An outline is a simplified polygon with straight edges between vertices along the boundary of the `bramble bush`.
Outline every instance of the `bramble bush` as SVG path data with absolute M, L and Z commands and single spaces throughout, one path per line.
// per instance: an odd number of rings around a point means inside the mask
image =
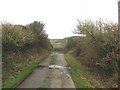
M 66 48 L 73 49 L 73 48 L 75 49 L 74 52 L 77 57 L 79 57 L 79 59 L 82 63 L 90 68 L 94 71 L 102 75 L 111 76 L 115 74 L 117 74 L 118 66 L 118 25 L 117 23 L 107 22 L 103 22 L 100 18 L 100 20 L 94 22 L 90 20 L 80 21 L 78 20 L 77 30 L 76 28 L 74 31 L 75 34 L 84 35 L 82 36 L 78 36 L 77 39 L 74 39 L 68 38 L 68 42 L 66 46 Z
M 2 26 L 2 53 L 3 69 L 3 81 L 9 77 L 12 73 L 13 75 L 17 72 L 24 66 L 30 63 L 32 61 L 30 60 L 35 60 L 47 51 L 49 52 L 51 47 L 50 40 L 48 38 L 47 34 L 45 33 L 44 26 L 43 22 L 34 21 L 33 23 L 24 26 L 22 25 L 15 25 L 8 23 L 3 23 Z

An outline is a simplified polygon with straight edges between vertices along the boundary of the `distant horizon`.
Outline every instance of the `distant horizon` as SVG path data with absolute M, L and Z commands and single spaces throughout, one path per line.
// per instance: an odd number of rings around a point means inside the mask
M 104 20 L 112 21 L 113 22 L 118 23 L 118 0 L 34 0 L 29 0 L 29 2 L 26 0 L 2 0 L 0 4 L 0 10 L 1 12 L 0 17 L 0 21 L 6 21 L 10 23 L 15 24 L 26 25 L 33 22 L 34 21 L 43 21 L 41 22 L 45 23 L 45 30 L 48 35 L 48 38 L 54 39 L 55 38 L 59 38 L 61 39 L 67 37 L 74 36 L 77 34 L 73 34 L 74 29 L 76 29 L 76 25 L 78 24 L 77 19 L 80 20 L 90 19 L 94 21 L 99 19 L 100 18 Z
M 35 21 L 36 21 L 38 20 L 35 20 L 29 23 L 25 24 L 13 23 L 6 20 L 2 20 L 4 21 L 0 21 L 0 23 L 9 23 L 15 25 L 23 25 L 24 26 L 29 24 Z M 47 34 L 49 39 L 62 39 L 71 37 L 76 36 L 80 36 L 80 34 L 75 34 L 71 31 L 73 34 L 73 35 L 63 37 L 59 38 L 54 37 L 56 38 L 50 38 L 48 33 L 45 34 Z M 118 23 L 119 22 L 111 21 L 106 19 L 104 20 L 101 18 L 97 19 L 97 20 L 101 19 L 104 21 L 109 21 L 114 23 Z M 46 24 L 42 21 L 38 21 L 39 22 L 43 22 L 43 24 Z M 93 19 L 89 19 L 87 20 L 91 20 Z M 88 19 L 83 19 L 86 20 Z M 45 31 L 46 33 L 46 28 Z M 76 19 L 76 21 L 77 21 L 77 20 Z M 45 27 L 46 27 L 46 26 L 45 25 Z M 73 29 L 73 31 L 74 31 L 74 30 Z M 95 21 L 96 21 L 96 20 L 95 20 Z
M 63 39 L 76 36 L 80 36 L 80 34 L 74 34 L 72 31 L 73 35 L 69 36 L 67 36 L 59 38 L 50 38 L 48 33 L 45 34 L 47 34 L 49 39 Z M 5 23 L 9 23 L 15 25 L 23 25 L 24 26 L 29 24 L 35 21 L 36 21 L 38 20 L 35 20 L 29 23 L 25 24 L 20 24 L 16 23 L 18 24 L 10 22 L 6 20 L 2 20 L 4 21 L 0 21 L 1 24 L 2 22 Z M 97 19 L 97 20 L 101 19 L 104 21 L 109 21 L 114 23 L 118 23 L 119 22 L 111 21 L 106 19 L 104 20 L 101 18 Z M 38 21 L 39 22 L 43 22 L 43 24 L 46 24 L 42 21 Z M 91 20 L 93 19 L 89 19 L 87 20 Z M 83 19 L 86 20 L 88 19 Z M 46 28 L 45 31 L 46 33 Z M 77 20 L 76 19 L 76 21 L 77 21 Z M 96 20 L 95 20 L 95 21 L 96 21 Z

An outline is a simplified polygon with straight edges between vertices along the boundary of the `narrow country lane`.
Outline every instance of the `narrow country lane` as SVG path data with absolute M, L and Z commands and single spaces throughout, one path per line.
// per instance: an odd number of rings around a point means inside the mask
M 39 67 L 34 70 L 31 75 L 30 75 L 16 88 L 75 88 L 75 86 L 69 73 L 67 69 L 65 68 L 61 69 L 63 68 L 58 69 L 60 68 L 55 68 L 49 69 L 47 66 L 51 65 L 50 64 L 51 58 L 52 55 L 55 55 L 56 57 L 56 62 L 55 66 L 56 65 L 66 66 L 67 64 L 64 58 L 64 55 L 62 54 L 57 53 L 53 53 L 53 54 L 49 55 L 47 59 L 46 59 L 41 63 L 40 64 L 40 65 L 45 66 L 46 66 L 46 67 Z
M 45 86 L 44 85 L 47 84 L 45 81 L 47 78 L 49 73 L 49 69 L 47 68 L 43 68 L 39 67 L 35 69 L 32 73 L 32 74 L 27 77 L 18 87 L 19 88 L 37 88 L 41 87 L 42 88 L 44 86 L 44 87 L 48 87 L 48 85 Z M 44 65 L 49 65 L 51 59 L 49 55 L 48 58 L 44 60 L 41 64 Z
M 51 81 L 50 79 L 51 83 L 51 88 L 75 88 L 75 86 L 69 73 L 67 69 L 66 68 L 64 69 L 53 69 L 51 75 Z M 68 64 L 66 62 L 63 54 L 60 54 L 56 53 L 57 58 L 56 56 L 57 60 L 56 58 L 56 65 L 60 65 L 65 66 Z

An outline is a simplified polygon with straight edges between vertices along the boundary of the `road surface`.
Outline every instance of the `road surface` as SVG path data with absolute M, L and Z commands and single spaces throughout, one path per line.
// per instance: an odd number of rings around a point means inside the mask
M 67 69 L 50 69 L 47 67 L 39 67 L 35 69 L 32 73 L 32 74 L 27 77 L 17 88 L 75 88 L 75 86 L 69 73 Z M 52 55 L 55 55 L 56 57 L 56 63 L 54 64 L 59 65 L 65 66 L 66 64 L 67 66 L 66 60 L 65 62 L 64 55 L 62 54 L 56 53 L 52 53 L 54 54 L 49 55 L 47 59 L 46 59 L 41 63 L 39 64 L 45 66 L 49 66 L 51 59 Z

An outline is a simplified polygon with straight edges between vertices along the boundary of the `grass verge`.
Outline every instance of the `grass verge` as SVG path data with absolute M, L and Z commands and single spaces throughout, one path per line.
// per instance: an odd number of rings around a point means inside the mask
M 10 76 L 5 82 L 5 84 L 4 82 L 2 86 L 3 90 L 5 88 L 14 88 L 18 86 L 31 72 L 32 74 L 32 72 L 40 62 L 42 62 L 48 55 L 49 54 L 45 55 L 41 57 L 37 60 L 33 61 L 32 63 L 27 65 L 21 69 L 21 70 L 18 74 L 14 76 Z
M 51 65 L 55 64 L 56 60 L 56 58 L 54 54 L 51 58 L 51 60 L 50 65 Z
M 63 54 L 65 55 L 65 59 L 68 65 L 71 67 L 70 72 L 72 78 L 75 84 L 76 88 L 96 88 L 94 86 L 89 83 L 85 76 L 86 76 L 85 73 L 84 66 L 81 65 L 76 62 L 74 57 L 68 53 L 65 53 L 67 54 Z
M 63 47 L 62 43 L 54 43 L 53 46 L 53 48 L 63 48 Z

